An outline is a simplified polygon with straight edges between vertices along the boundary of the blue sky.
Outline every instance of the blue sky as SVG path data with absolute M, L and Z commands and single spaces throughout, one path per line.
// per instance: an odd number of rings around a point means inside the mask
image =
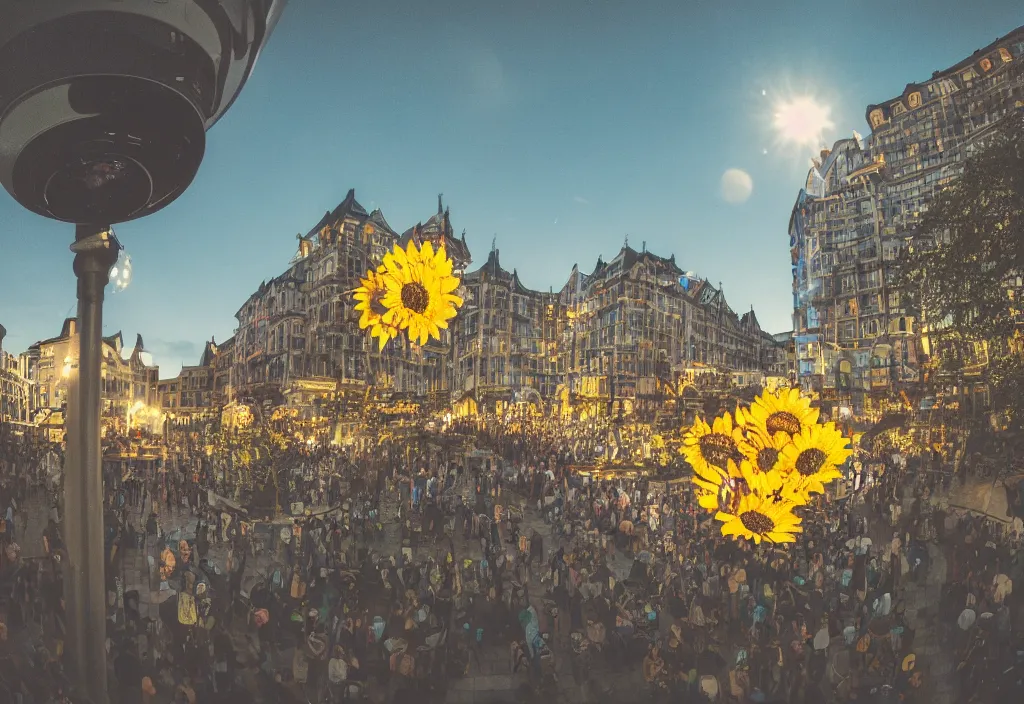
M 199 360 L 204 340 L 232 335 L 236 310 L 261 281 L 282 272 L 295 249 L 295 234 L 310 228 L 353 187 L 365 208 L 379 207 L 398 232 L 430 216 L 442 191 L 458 231 L 464 228 L 478 264 L 484 260 L 495 235 L 503 263 L 533 288 L 561 287 L 574 261 L 585 270 L 618 251 L 628 233 L 630 245 L 675 257 L 681 267 L 723 284 L 727 300 L 740 312 L 753 305 L 764 328 L 787 331 L 791 304 L 787 223 L 813 150 L 776 145 L 771 125 L 773 101 L 806 94 L 829 106 L 835 127 L 824 135 L 829 143 L 856 130 L 866 135 L 865 106 L 898 95 L 910 81 L 921 81 L 1024 23 L 1019 0 L 989 0 L 970 4 L 946 0 L 664 2 L 660 0 L 433 0 L 292 0 L 251 81 L 228 115 L 211 131 L 205 163 L 189 192 L 155 216 L 117 228 L 136 268 L 131 288 L 107 299 L 105 332 L 123 331 L 129 345 L 140 332 L 167 376 Z M 69 227 L 30 215 L 0 192 L 0 321 L 9 331 L 4 347 L 15 352 L 56 333 L 75 304 Z M 751 175 L 753 192 L 742 204 L 723 201 L 719 180 L 733 167 Z

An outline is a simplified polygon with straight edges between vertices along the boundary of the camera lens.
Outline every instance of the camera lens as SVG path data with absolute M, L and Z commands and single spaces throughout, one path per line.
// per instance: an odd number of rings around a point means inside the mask
M 192 183 L 205 153 L 205 132 L 224 114 L 241 90 L 284 5 L 284 0 L 163 0 L 122 4 L 89 0 L 63 0 L 59 3 L 0 2 L 0 184 L 25 208 L 44 216 L 72 223 L 110 225 L 151 214 L 171 203 Z
M 146 206 L 153 194 L 152 181 L 146 168 L 130 157 L 105 154 L 95 159 L 81 159 L 54 173 L 45 186 L 44 198 L 49 212 L 58 220 L 99 223 L 123 221 Z
M 93 76 L 47 87 L 19 103 L 3 117 L 3 127 L 7 136 L 24 134 L 23 146 L 12 170 L 10 192 L 25 206 L 48 217 L 68 222 L 91 224 L 116 224 L 154 212 L 176 198 L 195 178 L 205 150 L 205 129 L 202 117 L 192 103 L 174 90 L 150 81 L 124 76 Z M 36 127 L 43 112 L 51 118 L 49 129 L 39 134 Z

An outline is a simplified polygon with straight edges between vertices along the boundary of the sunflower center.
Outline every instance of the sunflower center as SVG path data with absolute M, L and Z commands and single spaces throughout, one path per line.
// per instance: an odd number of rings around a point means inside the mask
M 816 448 L 810 448 L 801 452 L 795 463 L 796 468 L 802 476 L 810 476 L 818 472 L 824 464 L 827 457 L 826 453 L 820 449 Z
M 423 314 L 426 310 L 430 301 L 429 293 L 425 287 L 419 282 L 410 282 L 403 285 L 401 292 L 401 300 L 404 307 L 418 314 Z
M 724 469 L 728 469 L 728 460 L 735 458 L 737 450 L 735 443 L 730 436 L 720 433 L 710 433 L 700 438 L 699 443 L 702 457 L 711 465 Z
M 771 518 L 764 514 L 757 511 L 745 511 L 739 515 L 740 520 L 744 527 L 753 533 L 760 535 L 764 535 L 773 531 L 775 527 L 775 523 Z
M 759 451 L 757 457 L 757 466 L 761 471 L 766 472 L 770 471 L 775 465 L 779 456 L 779 451 L 774 448 L 764 448 Z
M 799 434 L 801 427 L 799 419 L 791 413 L 784 411 L 778 411 L 769 415 L 766 421 L 766 428 L 769 433 L 773 435 L 781 431 L 791 435 Z

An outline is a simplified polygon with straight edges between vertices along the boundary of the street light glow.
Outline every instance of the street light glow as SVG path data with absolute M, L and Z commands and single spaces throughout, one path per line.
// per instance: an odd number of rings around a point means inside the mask
M 782 142 L 802 147 L 816 147 L 822 144 L 824 133 L 835 127 L 831 119 L 831 107 L 820 103 L 808 96 L 801 96 L 781 101 L 774 106 L 773 125 L 779 138 Z

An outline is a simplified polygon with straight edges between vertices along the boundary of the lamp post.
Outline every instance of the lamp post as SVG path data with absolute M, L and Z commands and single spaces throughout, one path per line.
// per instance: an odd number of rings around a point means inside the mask
M 65 569 L 65 600 L 68 617 L 70 653 L 78 682 L 96 704 L 108 701 L 107 694 L 105 570 L 97 567 L 106 565 L 103 530 L 103 484 L 101 466 L 100 420 L 101 412 L 102 316 L 104 288 L 121 247 L 109 227 L 78 225 L 72 250 L 75 254 L 74 271 L 78 280 L 78 375 L 70 375 L 64 493 L 68 564 Z

